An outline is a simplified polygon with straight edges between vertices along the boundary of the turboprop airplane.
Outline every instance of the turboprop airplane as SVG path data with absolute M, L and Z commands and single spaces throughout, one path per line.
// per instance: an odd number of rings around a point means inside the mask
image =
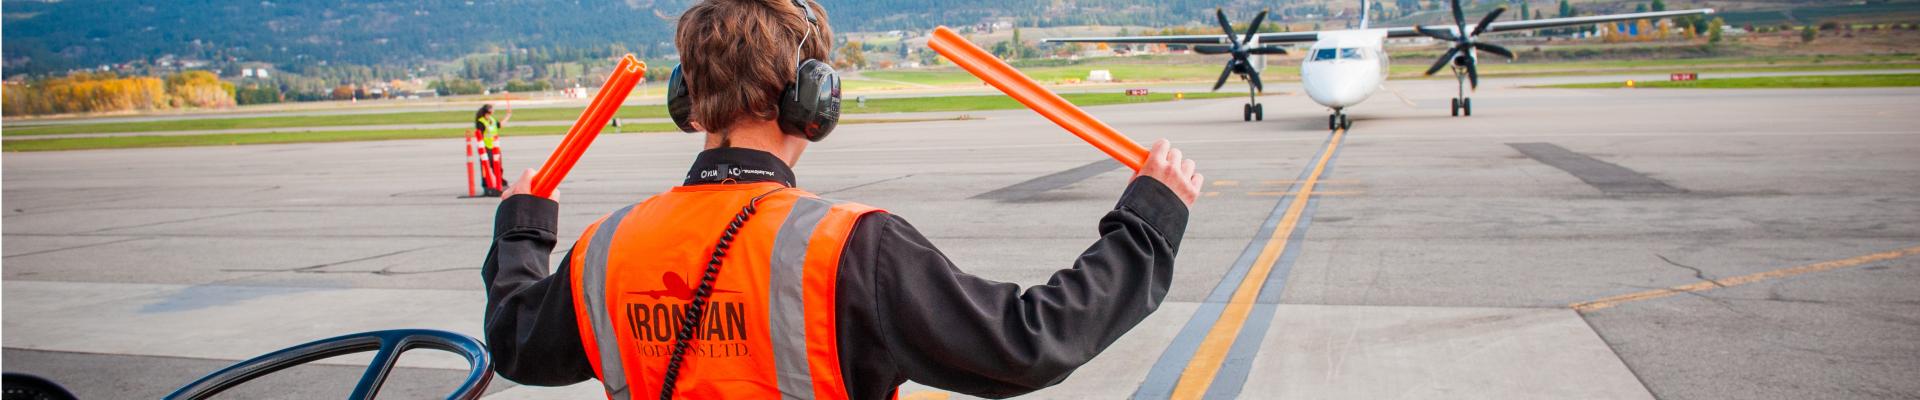
M 1478 52 L 1483 51 L 1511 59 L 1515 56 L 1507 48 L 1477 40 L 1483 34 L 1692 15 L 1711 14 L 1713 9 L 1701 9 L 1494 22 L 1506 9 L 1494 9 L 1474 25 L 1468 25 L 1459 0 L 1450 0 L 1454 24 L 1371 29 L 1367 27 L 1366 0 L 1361 0 L 1361 28 L 1345 30 L 1255 33 L 1269 11 L 1261 11 L 1241 35 L 1236 35 L 1223 10 L 1215 9 L 1223 35 L 1135 36 L 1118 37 L 1050 38 L 1042 42 L 1115 43 L 1130 44 L 1183 44 L 1202 54 L 1227 54 L 1231 56 L 1213 88 L 1219 91 L 1230 75 L 1237 75 L 1249 83 L 1249 103 L 1243 107 L 1243 121 L 1264 120 L 1263 109 L 1256 96 L 1263 88 L 1259 73 L 1265 66 L 1264 55 L 1286 54 L 1285 49 L 1267 44 L 1313 42 L 1300 68 L 1303 88 L 1312 100 L 1331 109 L 1329 129 L 1350 128 L 1351 122 L 1344 110 L 1362 102 L 1382 88 L 1389 71 L 1388 55 L 1383 49 L 1385 39 L 1424 36 L 1453 43 L 1450 47 L 1424 74 L 1430 76 L 1449 65 L 1459 85 L 1458 97 L 1452 99 L 1452 116 L 1471 116 L 1472 111 L 1468 90 L 1477 88 L 1479 79 L 1477 70 Z

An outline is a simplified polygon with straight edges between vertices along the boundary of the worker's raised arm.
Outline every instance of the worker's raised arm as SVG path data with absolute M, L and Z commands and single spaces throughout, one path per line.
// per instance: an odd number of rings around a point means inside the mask
M 1016 284 L 988 280 L 964 273 L 903 219 L 889 214 L 874 214 L 860 220 L 846 250 L 847 257 L 873 265 L 843 267 L 840 294 L 845 305 L 841 319 L 841 334 L 867 337 L 880 345 L 843 354 L 842 363 L 850 368 L 850 379 L 908 379 L 934 387 L 984 397 L 1009 397 L 1057 384 L 1148 316 L 1163 300 L 1173 273 L 1174 259 L 1188 218 L 1186 205 L 1174 190 L 1151 177 L 1138 177 L 1130 184 L 1116 207 L 1099 222 L 1100 238 L 1077 258 L 1070 268 L 1055 272 L 1047 284 L 1022 289 Z M 849 388 L 866 387 L 869 383 L 849 384 Z
M 493 242 L 482 271 L 488 299 L 485 315 L 485 336 L 497 372 L 511 381 L 529 385 L 552 386 L 576 383 L 594 377 L 577 333 L 568 269 L 568 256 L 551 276 L 548 268 L 556 240 L 558 205 L 555 201 L 529 195 L 512 195 L 516 190 L 511 190 L 497 210 Z M 525 185 L 530 182 L 523 177 L 518 183 Z

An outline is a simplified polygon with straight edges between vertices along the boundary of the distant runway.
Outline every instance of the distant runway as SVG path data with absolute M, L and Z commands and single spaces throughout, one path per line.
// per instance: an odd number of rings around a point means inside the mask
M 1518 85 L 1603 78 L 1492 78 L 1474 97 L 1474 118 L 1447 118 L 1452 80 L 1389 81 L 1418 105 L 1408 107 L 1386 92 L 1350 111 L 1355 127 L 1338 135 L 1325 131 L 1327 112 L 1300 95 L 1266 95 L 1266 122 L 1240 122 L 1240 99 L 1106 106 L 1088 110 L 1140 141 L 1169 137 L 1199 163 L 1210 181 L 1192 216 L 1167 304 L 1070 379 L 1031 398 L 1124 398 L 1192 394 L 1215 398 L 1663 398 L 1712 399 L 1903 398 L 1920 391 L 1920 163 L 1920 89 L 1744 90 L 1522 90 Z M 375 329 L 437 328 L 479 335 L 483 298 L 478 268 L 487 250 L 494 200 L 455 198 L 464 193 L 460 140 L 445 140 L 25 153 L 4 155 L 4 354 L 6 370 L 43 374 L 89 398 L 154 398 L 231 362 L 314 339 Z M 869 203 L 906 217 L 969 273 L 1028 285 L 1042 284 L 1095 238 L 1095 221 L 1112 205 L 1130 174 L 1029 111 L 972 112 L 988 119 L 848 126 L 805 154 L 798 168 L 800 185 L 826 196 Z M 679 182 L 700 140 L 683 134 L 604 135 L 561 189 L 563 246 L 594 218 Z M 345 359 L 242 388 L 244 398 L 325 398 L 345 395 L 361 367 Z M 420 357 L 389 381 L 390 398 L 431 397 L 455 383 L 450 357 Z M 538 389 L 496 379 L 491 398 L 599 398 L 597 383 Z M 536 166 L 560 137 L 513 138 L 507 130 L 510 171 Z M 910 383 L 902 398 L 962 398 Z M 1297 84 L 1274 84 L 1275 92 L 1299 93 Z

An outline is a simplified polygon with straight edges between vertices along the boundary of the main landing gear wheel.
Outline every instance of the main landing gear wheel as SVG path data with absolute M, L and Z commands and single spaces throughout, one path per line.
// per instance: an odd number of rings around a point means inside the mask
M 1470 98 L 1452 98 L 1452 116 L 1471 116 L 1471 105 Z
M 1243 106 L 1243 120 L 1248 122 L 1264 120 L 1264 108 L 1262 104 L 1248 104 Z

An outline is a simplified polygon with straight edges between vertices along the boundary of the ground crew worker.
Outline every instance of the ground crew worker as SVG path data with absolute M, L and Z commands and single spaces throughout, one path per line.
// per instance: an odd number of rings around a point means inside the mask
M 793 167 L 817 132 L 791 123 L 781 112 L 783 88 L 797 81 L 795 59 L 827 60 L 831 33 L 821 6 L 809 0 L 703 0 L 681 15 L 676 36 L 690 105 L 691 126 L 705 133 L 705 150 L 695 155 L 683 185 L 619 210 L 589 226 L 550 276 L 549 258 L 556 243 L 558 203 L 511 186 L 496 213 L 495 238 L 482 271 L 488 295 L 484 330 L 499 375 L 526 385 L 563 385 L 599 378 L 610 398 L 710 398 L 887 399 L 906 381 L 978 396 L 1007 398 L 1057 384 L 1145 318 L 1165 297 L 1190 206 L 1203 182 L 1194 165 L 1164 140 L 1154 143 L 1149 159 L 1098 225 L 1101 237 L 1046 284 L 1022 288 L 965 274 L 903 218 L 869 206 L 824 199 L 797 187 Z
M 502 118 L 495 120 L 491 104 L 483 104 L 476 113 L 476 130 L 482 133 L 482 148 L 480 157 L 484 168 L 490 165 L 492 179 L 485 179 L 486 196 L 500 196 L 502 188 L 508 185 L 504 178 L 504 168 L 498 140 L 499 132 L 505 122 L 511 118 L 511 110 Z

